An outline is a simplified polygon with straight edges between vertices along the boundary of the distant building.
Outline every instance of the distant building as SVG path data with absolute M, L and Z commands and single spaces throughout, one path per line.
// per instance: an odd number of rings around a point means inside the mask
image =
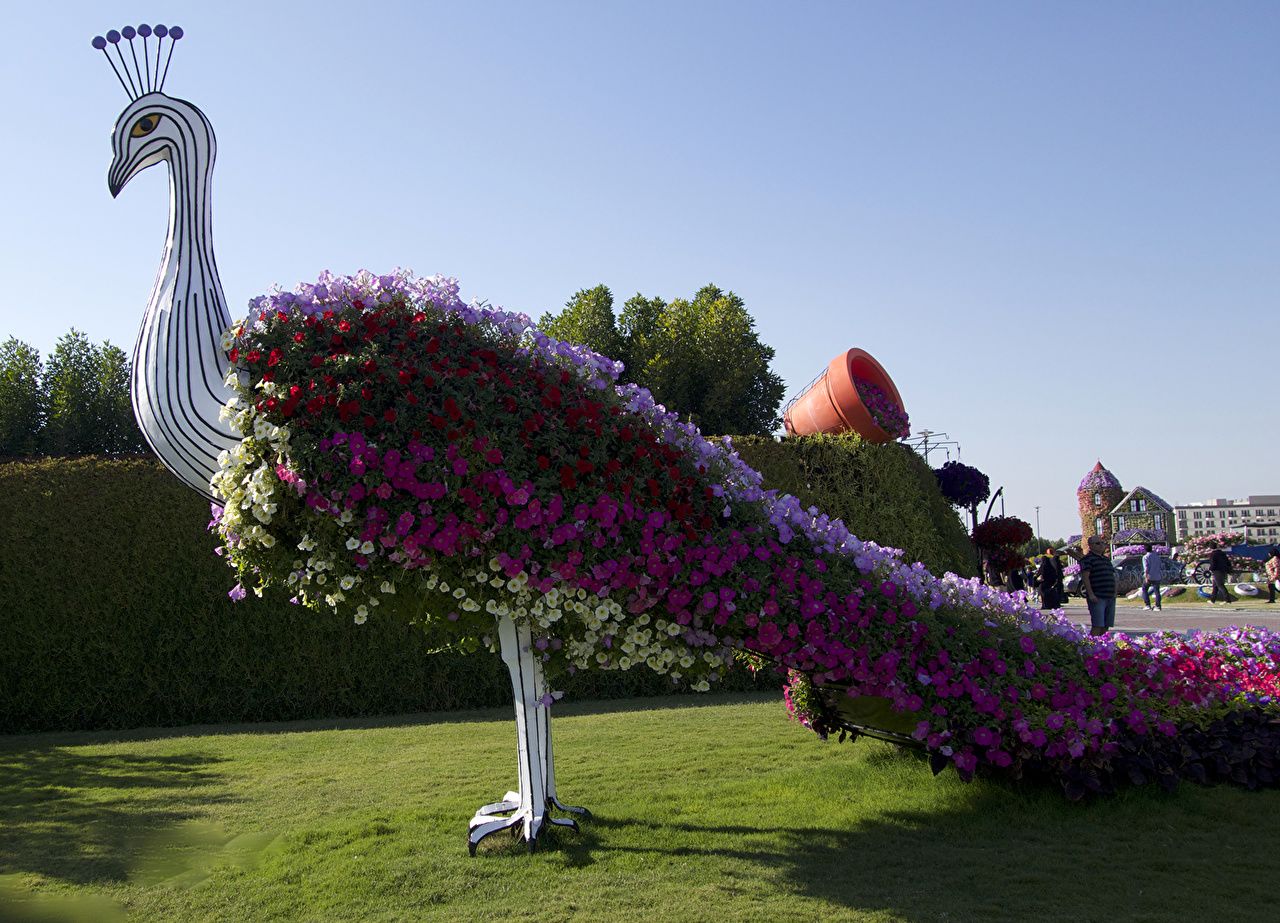
M 1132 544 L 1167 544 L 1172 533 L 1175 519 L 1173 507 L 1146 487 L 1138 486 L 1123 496 L 1110 512 L 1112 546 Z
M 1280 544 L 1280 495 L 1251 495 L 1243 499 L 1218 499 L 1176 506 L 1174 510 L 1178 540 L 1196 536 L 1213 534 L 1226 531 L 1238 531 L 1245 534 L 1245 538 Z
M 1083 550 L 1087 550 L 1087 539 L 1097 534 L 1110 542 L 1114 533 L 1110 514 L 1125 496 L 1125 492 L 1116 477 L 1101 464 L 1100 459 L 1091 471 L 1082 479 L 1077 490 L 1078 506 L 1082 530 L 1080 543 Z

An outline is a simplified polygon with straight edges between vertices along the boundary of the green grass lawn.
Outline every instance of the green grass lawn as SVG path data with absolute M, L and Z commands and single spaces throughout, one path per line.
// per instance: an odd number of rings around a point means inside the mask
M 1272 604 L 1267 603 L 1268 596 L 1265 583 L 1260 581 L 1253 584 L 1261 590 L 1257 597 L 1248 597 L 1234 591 L 1235 583 L 1230 584 L 1234 600 L 1231 606 L 1246 609 L 1274 610 L 1280 607 L 1280 603 Z M 1209 606 L 1209 602 L 1198 594 L 1196 584 L 1186 585 L 1185 591 L 1173 597 L 1164 597 L 1170 606 Z M 1127 595 L 1117 598 L 1118 605 L 1142 607 L 1143 603 L 1141 595 L 1131 599 Z M 1074 596 L 1072 601 L 1083 604 L 1083 600 Z
M 503 833 L 483 843 L 478 857 L 468 858 L 464 830 L 473 810 L 514 784 L 514 725 L 508 712 L 473 712 L 391 719 L 0 738 L 0 918 L 24 920 L 368 921 L 373 920 L 1004 920 L 1274 920 L 1280 793 L 1183 787 L 1173 796 L 1148 788 L 1087 805 L 1069 805 L 1055 792 L 980 782 L 964 785 L 949 771 L 934 780 L 924 763 L 884 743 L 827 744 L 787 720 L 775 696 L 749 695 L 562 705 L 557 708 L 557 774 L 562 797 L 596 812 L 580 833 L 555 830 L 532 856 Z

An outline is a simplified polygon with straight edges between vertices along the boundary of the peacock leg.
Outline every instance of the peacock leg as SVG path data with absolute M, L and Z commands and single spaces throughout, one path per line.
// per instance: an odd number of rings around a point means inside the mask
M 553 764 L 551 754 L 550 715 L 542 700 L 546 688 L 540 663 L 533 650 L 531 633 L 527 624 L 518 625 L 508 616 L 500 616 L 497 622 L 502 657 L 508 668 L 513 685 L 517 738 L 519 791 L 508 791 L 502 800 L 480 807 L 469 823 L 468 849 L 473 856 L 480 840 L 492 833 L 518 827 L 531 851 L 546 823 L 577 828 L 573 820 L 550 817 L 550 808 L 561 806 L 555 799 Z M 578 813 L 586 814 L 584 809 L 563 808 Z
M 576 814 L 586 818 L 590 817 L 590 811 L 584 807 L 567 805 L 559 801 L 556 790 L 553 751 L 551 737 L 551 718 L 549 709 L 543 709 L 538 713 L 542 719 L 540 723 L 542 738 L 542 751 L 545 763 L 546 793 L 548 806 L 567 813 Z M 540 701 L 548 691 L 541 663 L 535 661 L 536 675 L 536 686 Z M 571 819 L 549 818 L 552 823 L 577 828 L 576 823 Z

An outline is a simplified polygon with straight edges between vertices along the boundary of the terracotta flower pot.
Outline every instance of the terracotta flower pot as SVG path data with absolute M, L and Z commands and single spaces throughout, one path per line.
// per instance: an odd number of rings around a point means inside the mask
M 832 359 L 823 374 L 784 410 L 783 421 L 787 435 L 805 435 L 824 433 L 856 432 L 870 442 L 881 443 L 893 441 L 895 437 L 876 424 L 858 394 L 855 381 L 859 379 L 876 386 L 905 410 L 902 400 L 893 381 L 884 369 L 869 353 L 857 348 L 852 348 Z

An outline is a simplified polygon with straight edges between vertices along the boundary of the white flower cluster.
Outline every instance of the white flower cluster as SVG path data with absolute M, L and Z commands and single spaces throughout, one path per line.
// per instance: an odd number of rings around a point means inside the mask
M 256 414 L 254 407 L 233 396 L 224 406 L 220 415 L 247 436 L 236 446 L 219 454 L 219 470 L 211 477 L 211 488 L 225 503 L 218 527 L 230 546 L 247 553 L 251 561 L 254 548 L 274 549 L 280 537 L 268 528 L 279 508 L 279 491 L 284 489 L 274 465 L 288 463 L 290 431 L 287 426 L 277 426 Z M 334 610 L 363 592 L 364 577 L 357 572 L 337 573 L 340 566 L 351 570 L 351 562 L 344 556 L 341 561 L 332 549 L 319 548 L 316 539 L 306 532 L 296 548 L 310 556 L 294 560 L 286 584 L 302 601 L 321 600 Z M 354 620 L 358 625 L 366 622 L 370 609 L 380 604 L 377 593 L 366 593 L 355 607 Z M 347 539 L 347 548 L 369 554 L 374 546 L 353 536 Z M 395 594 L 394 583 L 383 582 L 378 594 Z M 337 522 L 348 525 L 353 518 L 348 511 Z M 253 591 L 260 596 L 264 587 L 260 584 Z
M 731 665 L 732 655 L 722 648 L 707 649 L 695 654 L 687 644 L 685 626 L 643 613 L 630 617 L 614 599 L 587 593 L 583 588 L 553 588 L 544 593 L 530 586 L 524 572 L 510 579 L 502 573 L 502 563 L 494 557 L 486 569 L 478 568 L 465 572 L 462 585 L 452 587 L 433 574 L 425 583 L 425 588 L 452 597 L 463 612 L 484 611 L 496 617 L 509 616 L 516 621 L 529 620 L 540 630 L 540 645 L 551 646 L 546 636 L 555 634 L 571 636 L 562 645 L 567 662 L 581 669 L 628 669 L 641 665 L 679 681 L 685 672 L 700 666 L 699 672 L 717 672 Z M 700 692 L 711 688 L 707 679 L 699 679 L 691 687 Z M 564 630 L 563 622 L 577 623 L 568 632 Z
M 288 455 L 290 432 L 288 427 L 276 426 L 261 418 L 255 419 L 253 406 L 245 406 L 234 395 L 221 410 L 223 420 L 230 420 L 242 432 L 251 431 L 255 439 L 267 452 L 256 451 L 246 438 L 231 449 L 222 451 L 218 457 L 219 469 L 211 478 L 211 487 L 215 494 L 224 499 L 223 532 L 236 535 L 238 541 L 258 544 L 265 548 L 272 548 L 276 543 L 277 537 L 266 528 L 278 510 L 278 502 L 275 494 L 279 481 L 273 469 L 263 458 L 268 454 L 282 458 Z

